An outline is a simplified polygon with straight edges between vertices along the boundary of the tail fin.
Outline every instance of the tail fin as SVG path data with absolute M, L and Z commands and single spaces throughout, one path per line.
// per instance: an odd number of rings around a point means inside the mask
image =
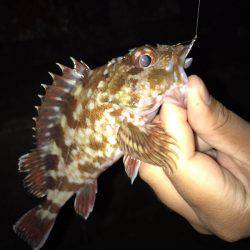
M 52 228 L 54 224 L 55 219 L 57 215 L 57 213 L 52 213 L 48 210 L 44 209 L 41 205 L 30 210 L 17 221 L 13 228 L 16 233 L 24 240 L 35 250 L 37 250 L 41 248 L 44 244 L 47 239 Z

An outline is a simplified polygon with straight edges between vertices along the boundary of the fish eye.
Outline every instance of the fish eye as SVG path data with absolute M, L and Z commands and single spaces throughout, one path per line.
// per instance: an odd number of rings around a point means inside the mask
M 141 55 L 139 59 L 139 65 L 142 67 L 147 67 L 151 64 L 152 60 L 150 55 L 144 54 L 145 55 Z
M 145 68 L 149 67 L 154 64 L 156 63 L 157 59 L 157 55 L 154 49 L 150 47 L 149 47 L 140 48 L 134 52 L 132 59 L 132 60 L 134 64 L 137 68 Z

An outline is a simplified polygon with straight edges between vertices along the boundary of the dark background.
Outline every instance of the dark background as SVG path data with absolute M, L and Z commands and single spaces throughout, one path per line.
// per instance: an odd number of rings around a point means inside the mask
M 123 55 L 128 49 L 145 44 L 172 44 L 191 39 L 194 35 L 197 1 L 180 1 L 174 0 L 156 1 L 84 1 L 21 0 L 19 1 L 0 1 L 0 109 L 0 139 L 1 165 L 0 169 L 1 207 L 1 224 L 0 249 L 30 249 L 12 232 L 12 225 L 25 212 L 40 202 L 32 197 L 23 189 L 20 176 L 17 171 L 17 158 L 27 152 L 33 145 L 31 128 L 33 124 L 31 119 L 36 113 L 33 106 L 39 104 L 37 94 L 43 92 L 39 84 L 51 82 L 47 71 L 59 72 L 54 62 L 71 65 L 70 56 L 84 60 L 91 68 L 104 64 L 112 58 Z M 50 237 L 44 249 L 171 249 L 250 249 L 250 240 L 246 239 L 235 243 L 227 243 L 213 236 L 206 236 L 196 233 L 186 221 L 162 205 L 148 186 L 138 177 L 132 187 L 123 169 L 121 160 L 99 178 L 99 190 L 94 211 L 86 222 L 74 213 L 72 199 L 65 205 L 57 220 Z M 235 0 L 221 1 L 207 1 L 203 0 L 201 4 L 199 39 L 191 53 L 194 58 L 193 66 L 188 70 L 189 74 L 196 73 L 204 79 L 212 95 L 243 117 L 248 120 L 250 116 L 250 102 L 249 93 L 250 77 L 249 73 L 250 9 L 246 1 Z

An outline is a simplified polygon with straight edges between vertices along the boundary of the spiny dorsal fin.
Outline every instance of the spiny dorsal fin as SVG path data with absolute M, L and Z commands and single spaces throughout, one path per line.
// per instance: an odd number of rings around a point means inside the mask
M 41 146 L 47 143 L 54 134 L 54 128 L 56 124 L 60 121 L 61 115 L 65 113 L 65 109 L 67 109 L 72 98 L 72 93 L 78 84 L 82 84 L 83 79 L 86 78 L 86 73 L 90 70 L 88 66 L 79 62 L 71 57 L 71 59 L 74 65 L 74 70 L 68 67 L 57 63 L 60 68 L 62 72 L 62 76 L 51 73 L 48 73 L 52 76 L 53 81 L 52 85 L 44 85 L 46 88 L 46 93 L 43 99 L 41 107 L 38 110 L 38 117 L 36 122 L 37 134 L 37 146 Z
M 19 168 L 20 172 L 25 172 L 27 175 L 24 180 L 24 184 L 32 194 L 38 197 L 42 197 L 46 195 L 47 189 L 53 187 L 53 183 L 47 170 L 57 170 L 60 157 L 57 153 L 51 151 L 51 142 L 57 143 L 60 149 L 66 145 L 61 145 L 64 141 L 64 136 L 63 132 L 60 128 L 60 123 L 63 115 L 67 116 L 67 115 L 72 113 L 72 106 L 76 101 L 74 96 L 74 92 L 78 86 L 84 85 L 85 78 L 87 78 L 87 73 L 90 71 L 86 64 L 82 64 L 74 59 L 72 58 L 74 65 L 74 69 L 58 64 L 62 71 L 62 76 L 50 73 L 53 79 L 52 85 L 41 85 L 46 89 L 46 94 L 41 98 L 42 102 L 40 107 L 36 106 L 38 117 L 33 119 L 36 124 L 35 133 L 36 131 L 36 149 L 31 150 L 31 152 L 19 158 Z M 73 122 L 72 127 L 77 126 Z

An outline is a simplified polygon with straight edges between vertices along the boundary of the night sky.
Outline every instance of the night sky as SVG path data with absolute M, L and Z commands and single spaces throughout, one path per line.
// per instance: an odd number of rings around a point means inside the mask
M 92 68 L 102 65 L 111 59 L 125 54 L 129 49 L 146 44 L 173 44 L 189 40 L 194 36 L 197 5 L 198 1 L 190 0 L 140 1 L 124 0 L 102 1 L 25 0 L 0 2 L 0 111 L 0 143 L 1 165 L 0 171 L 1 209 L 1 224 L 0 249 L 29 249 L 27 245 L 16 236 L 12 230 L 12 225 L 26 212 L 39 203 L 38 199 L 32 197 L 22 186 L 22 179 L 17 170 L 17 159 L 33 147 L 32 130 L 33 123 L 31 117 L 37 115 L 33 106 L 41 104 L 37 95 L 43 92 L 39 84 L 52 82 L 47 71 L 59 73 L 56 62 L 71 66 L 70 56 L 84 61 Z M 200 235 L 182 218 L 161 204 L 151 189 L 138 177 L 132 187 L 123 167 L 121 160 L 100 176 L 98 182 L 98 192 L 94 210 L 86 222 L 74 212 L 73 198 L 63 207 L 44 249 L 71 249 L 75 250 L 128 249 L 167 249 L 171 250 L 188 249 L 196 250 L 217 249 L 243 250 L 250 249 L 249 238 L 233 243 L 228 243 L 213 236 Z M 247 0 L 210 1 L 202 0 L 201 4 L 198 40 L 191 53 L 194 60 L 187 73 L 199 75 L 205 82 L 211 94 L 232 110 L 247 120 L 250 120 L 250 62 L 250 15 L 250 7 Z

